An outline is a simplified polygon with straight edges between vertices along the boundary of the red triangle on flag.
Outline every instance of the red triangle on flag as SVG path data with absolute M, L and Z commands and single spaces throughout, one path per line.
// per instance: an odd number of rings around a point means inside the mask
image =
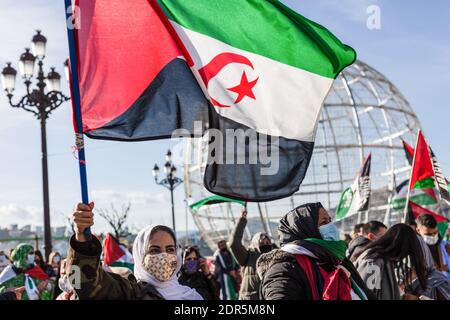
M 411 145 L 409 145 L 406 141 L 402 140 L 403 146 L 406 154 L 411 157 L 411 160 L 414 156 L 414 150 Z
M 438 224 L 439 223 L 447 221 L 448 220 L 444 217 L 436 213 L 417 204 L 411 201 L 410 200 L 409 205 L 410 207 L 412 212 L 413 218 L 416 219 L 420 216 L 426 214 L 432 215 L 436 220 Z
M 28 275 L 33 278 L 40 280 L 45 280 L 49 279 L 49 276 L 37 265 L 36 264 L 33 268 L 29 269 L 24 272 L 27 276 Z
M 104 261 L 106 265 L 110 265 L 116 261 L 120 258 L 125 254 L 118 242 L 112 235 L 108 233 L 106 236 L 104 243 Z
M 413 164 L 410 182 L 410 189 L 413 189 L 416 182 L 427 178 L 434 177 L 434 172 L 432 164 L 428 146 L 425 140 L 421 130 L 420 129 L 418 136 L 415 151 Z

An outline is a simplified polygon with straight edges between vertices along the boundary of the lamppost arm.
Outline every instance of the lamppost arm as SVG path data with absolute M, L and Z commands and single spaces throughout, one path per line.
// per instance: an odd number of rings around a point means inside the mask
M 182 183 L 183 183 L 183 181 L 182 179 L 177 177 L 172 177 L 174 178 L 165 178 L 160 181 L 157 180 L 157 178 L 155 178 L 155 182 L 159 185 L 163 186 L 170 190 L 173 189 L 174 189 Z M 172 184 L 171 182 L 170 180 L 172 180 Z
M 29 106 L 33 107 L 36 105 L 30 101 L 30 94 L 28 94 L 22 97 L 20 101 L 16 104 L 15 105 L 12 101 L 12 96 L 10 93 L 8 96 L 9 103 L 11 107 L 17 108 L 21 108 L 27 111 L 32 113 L 37 117 L 39 118 L 40 114 L 36 111 L 28 107 Z
M 70 100 L 70 97 L 65 96 L 62 92 L 58 91 L 51 91 L 46 94 L 46 97 L 49 102 L 49 107 L 47 111 L 46 109 L 46 114 L 49 115 L 52 111 L 56 109 L 62 104 L 65 102 Z

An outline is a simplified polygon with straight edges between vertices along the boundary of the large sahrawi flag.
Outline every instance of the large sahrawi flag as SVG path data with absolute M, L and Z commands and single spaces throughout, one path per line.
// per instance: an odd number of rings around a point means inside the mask
M 244 154 L 250 154 L 255 143 L 262 149 L 275 150 L 273 157 L 280 155 L 268 175 L 262 175 L 260 170 L 268 164 L 260 158 L 253 162 L 227 164 L 213 163 L 207 166 L 204 185 L 213 193 L 244 200 L 270 200 L 287 196 L 297 190 L 306 172 L 313 148 L 316 125 L 323 100 L 337 74 L 355 59 L 355 51 L 343 44 L 324 28 L 300 16 L 276 1 L 191 1 L 171 1 L 163 4 L 166 13 L 171 12 L 170 17 L 180 16 L 187 26 L 180 34 L 189 50 L 189 55 L 174 33 L 168 33 L 171 26 L 155 1 L 141 0 L 130 1 L 108 0 L 75 0 L 81 14 L 80 28 L 75 30 L 83 132 L 93 138 L 130 141 L 169 138 L 175 129 L 183 128 L 193 132 L 195 119 L 201 121 L 203 129 L 207 127 L 220 130 L 249 128 L 254 135 L 230 147 L 228 143 L 231 139 L 223 139 L 223 155 L 236 154 L 244 148 Z M 267 133 L 280 137 L 278 150 L 273 148 L 277 141 L 263 139 Z M 203 37 L 199 43 L 187 38 L 188 30 Z M 178 31 L 183 29 L 180 24 L 172 20 Z M 189 29 L 190 23 L 198 27 Z M 221 153 L 214 149 L 211 153 Z
M 208 162 L 204 179 L 205 188 L 214 193 L 248 201 L 265 201 L 285 197 L 297 191 L 306 172 L 313 150 L 315 135 L 322 104 L 332 85 L 333 81 L 342 70 L 356 59 L 355 51 L 344 44 L 325 28 L 296 13 L 278 1 L 272 0 L 153 0 L 152 5 L 161 9 L 161 14 L 166 16 L 179 39 L 190 67 L 215 110 L 216 116 L 209 127 L 225 133 L 229 129 L 247 132 L 247 139 L 240 140 L 225 135 L 219 143 L 223 148 L 221 156 L 237 158 L 237 164 Z M 270 167 L 261 160 L 244 162 L 236 153 L 243 149 L 246 157 L 254 156 L 254 144 L 262 149 L 275 150 L 272 156 L 278 158 L 273 166 L 263 173 L 260 169 Z M 216 150 L 214 156 L 217 161 L 217 153 L 221 152 Z
M 369 154 L 363 163 L 352 185 L 343 191 L 340 198 L 336 211 L 336 220 L 339 220 L 351 215 L 368 210 L 369 206 L 370 197 L 371 191 L 371 181 L 370 177 L 371 161 L 371 154 Z

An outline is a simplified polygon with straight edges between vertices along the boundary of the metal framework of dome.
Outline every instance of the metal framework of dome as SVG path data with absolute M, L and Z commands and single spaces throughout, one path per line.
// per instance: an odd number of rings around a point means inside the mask
M 345 69 L 334 82 L 332 89 L 326 99 L 318 126 L 314 151 L 307 174 L 298 192 L 293 196 L 272 202 L 248 204 L 249 221 L 246 233 L 246 240 L 255 232 L 264 230 L 276 238 L 276 229 L 279 219 L 290 210 L 303 203 L 320 201 L 333 215 L 342 191 L 352 183 L 364 157 L 372 153 L 371 183 L 372 191 L 369 210 L 365 213 L 350 216 L 340 222 L 341 230 L 346 231 L 356 223 L 374 219 L 382 221 L 389 225 L 400 221 L 401 213 L 392 210 L 389 204 L 396 186 L 409 177 L 410 167 L 405 156 L 401 139 L 413 144 L 420 126 L 419 121 L 408 102 L 399 91 L 385 76 L 361 61 L 356 61 L 353 65 Z M 209 247 L 215 248 L 217 241 L 228 236 L 241 210 L 240 205 L 226 203 L 206 206 L 196 213 L 191 213 L 196 225 Z M 191 197 L 200 198 L 208 194 L 203 185 L 203 174 L 206 162 L 207 143 L 202 139 L 188 139 L 185 148 L 185 198 Z

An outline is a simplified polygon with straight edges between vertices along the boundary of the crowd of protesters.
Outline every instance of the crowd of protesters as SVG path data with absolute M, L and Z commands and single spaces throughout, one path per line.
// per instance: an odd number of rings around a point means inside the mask
M 154 300 L 397 300 L 450 300 L 450 244 L 439 232 L 436 219 L 432 215 L 424 214 L 409 224 L 399 223 L 389 228 L 378 220 L 356 225 L 352 235 L 345 235 L 345 241 L 341 240 L 340 233 L 326 209 L 319 203 L 311 203 L 300 206 L 289 212 L 280 220 L 277 240 L 262 231 L 254 234 L 248 246 L 244 245 L 243 238 L 247 223 L 247 210 L 243 211 L 228 239 L 219 240 L 213 257 L 203 257 L 196 246 L 181 247 L 172 229 L 162 225 L 150 225 L 139 232 L 131 248 L 134 264 L 133 270 L 107 266 L 102 262 L 102 244 L 96 236 L 85 236 L 84 230 L 94 225 L 93 202 L 89 205 L 78 204 L 73 215 L 76 234 L 70 239 L 68 251 L 64 258 L 57 252 L 52 252 L 48 259 L 44 258 L 40 251 L 27 244 L 20 244 L 7 254 L 0 250 L 0 300 L 58 300 L 113 299 Z M 78 277 L 71 277 L 73 270 L 78 270 Z

